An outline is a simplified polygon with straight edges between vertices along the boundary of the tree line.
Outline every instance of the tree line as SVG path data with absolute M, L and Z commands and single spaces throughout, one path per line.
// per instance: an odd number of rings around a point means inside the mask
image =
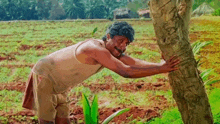
M 93 19 L 108 18 L 113 17 L 113 10 L 120 7 L 125 7 L 129 1 L 125 0 L 119 0 L 121 1 L 115 0 L 1 0 L 0 3 L 0 20 L 36 20 L 57 19 L 79 19 L 77 18 L 84 19 Z
M 147 4 L 149 0 L 0 0 L 0 20 L 42 20 L 53 19 L 51 20 L 58 19 L 94 19 L 109 18 L 113 18 L 113 11 L 117 8 L 128 8 L 131 10 L 136 12 L 139 9 L 148 8 Z M 209 3 L 214 9 L 218 9 L 220 5 L 219 4 L 219 0 L 195 0 L 193 5 L 193 9 L 195 9 L 205 1 Z

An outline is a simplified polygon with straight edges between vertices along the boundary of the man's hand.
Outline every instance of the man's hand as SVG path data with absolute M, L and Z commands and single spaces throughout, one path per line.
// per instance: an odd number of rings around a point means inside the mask
M 161 64 L 161 72 L 164 73 L 177 70 L 178 69 L 180 68 L 174 66 L 178 65 L 180 63 L 180 59 L 175 56 L 172 56 L 169 60 L 165 61 L 163 61 L 159 64 Z M 175 59 L 176 58 L 178 59 Z

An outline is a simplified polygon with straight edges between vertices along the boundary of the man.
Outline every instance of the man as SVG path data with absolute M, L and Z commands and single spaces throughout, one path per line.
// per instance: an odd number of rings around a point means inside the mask
M 134 39 L 134 30 L 128 23 L 124 22 L 116 22 L 107 29 L 106 34 L 103 38 L 103 40 L 89 39 L 71 46 L 64 48 L 49 55 L 37 62 L 37 63 L 33 68 L 29 78 L 28 84 L 25 93 L 25 97 L 23 103 L 23 107 L 35 110 L 39 119 L 39 124 L 51 123 L 62 124 L 66 124 L 70 123 L 69 117 L 69 101 L 67 96 L 68 92 L 67 91 L 71 88 L 99 71 L 104 67 L 105 67 L 115 72 L 124 77 L 129 78 L 139 78 L 172 71 L 179 69 L 175 67 L 179 62 L 179 60 L 172 57 L 166 62 L 158 64 L 159 63 L 151 63 L 136 59 L 123 54 L 127 47 Z

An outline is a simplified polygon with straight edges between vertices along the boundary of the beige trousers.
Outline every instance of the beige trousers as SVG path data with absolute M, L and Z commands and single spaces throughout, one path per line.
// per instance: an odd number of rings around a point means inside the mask
M 54 121 L 55 119 L 55 117 L 64 118 L 69 118 L 69 105 L 70 101 L 68 97 L 68 92 L 65 92 L 61 94 L 55 94 L 53 87 L 53 83 L 47 77 L 33 73 L 33 85 L 34 103 L 34 109 L 38 118 L 40 118 L 47 121 Z

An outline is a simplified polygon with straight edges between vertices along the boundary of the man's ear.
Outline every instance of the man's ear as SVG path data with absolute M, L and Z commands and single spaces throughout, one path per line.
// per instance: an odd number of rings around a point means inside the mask
M 109 32 L 106 36 L 107 36 L 107 40 L 111 39 Z

